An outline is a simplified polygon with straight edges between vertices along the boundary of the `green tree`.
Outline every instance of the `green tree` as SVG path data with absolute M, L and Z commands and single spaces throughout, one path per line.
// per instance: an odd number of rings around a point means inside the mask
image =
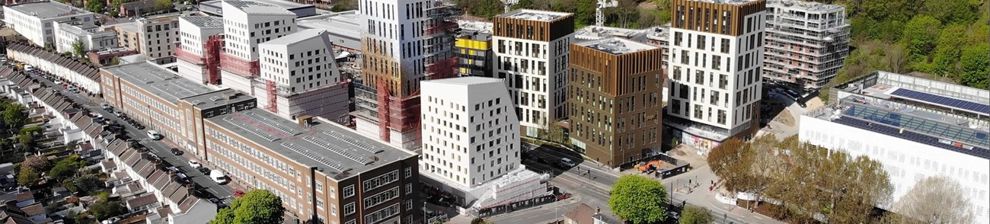
M 84 175 L 73 180 L 72 180 L 71 184 L 74 188 L 76 192 L 84 193 L 85 194 L 89 194 L 101 189 L 104 185 L 102 181 L 96 175 L 92 174 L 87 174 L 89 175 Z
M 111 3 L 111 9 L 110 9 L 112 17 L 113 16 L 119 16 L 119 9 L 120 9 L 122 4 L 125 3 L 125 0 L 112 0 Z
M 57 162 L 54 166 L 49 172 L 48 175 L 53 178 L 57 180 L 63 180 L 76 175 L 77 171 L 82 165 L 78 155 L 73 154 Z
M 85 46 L 82 41 L 77 41 L 72 44 L 72 54 L 77 57 L 83 57 L 85 53 Z M 90 1 L 93 2 L 95 1 Z
M 667 192 L 663 185 L 658 181 L 645 177 L 637 175 L 622 175 L 614 184 L 610 194 L 609 205 L 618 217 L 634 224 L 657 223 L 666 220 L 666 206 L 668 203 Z
M 482 218 L 478 217 L 475 218 L 471 220 L 471 224 L 491 224 L 488 222 Z
M 942 23 L 933 17 L 926 15 L 918 15 L 911 19 L 905 26 L 902 37 L 902 42 L 906 47 L 912 64 L 912 68 L 919 71 L 927 72 L 931 71 L 928 55 L 934 50 L 938 33 Z
M 260 190 L 256 189 L 248 192 L 241 197 L 234 200 L 230 207 L 224 208 L 219 211 L 215 219 L 209 223 L 213 224 L 252 223 L 281 223 L 283 218 L 284 210 L 282 206 L 282 200 L 277 196 L 266 190 Z
M 18 130 L 26 123 L 27 115 L 25 112 L 26 108 L 18 104 L 12 103 L 8 103 L 4 106 L 4 110 L 2 115 L 3 121 L 6 126 L 9 130 Z
M 683 210 L 680 218 L 678 224 L 709 224 L 713 222 L 713 218 L 710 212 L 707 208 L 697 207 L 699 206 L 687 205 Z
M 86 9 L 92 12 L 97 13 L 103 13 L 105 8 L 104 1 L 102 0 L 90 0 L 86 2 Z
M 99 200 L 88 208 L 87 212 L 94 216 L 98 220 L 105 220 L 109 218 L 125 214 L 128 212 L 128 209 L 124 206 L 122 202 L 114 200 Z
M 174 8 L 173 1 L 171 0 L 156 0 L 155 3 L 156 8 L 159 10 L 167 10 L 172 9 Z
M 922 11 L 923 14 L 929 15 L 940 21 L 944 24 L 958 24 L 969 23 L 977 18 L 976 12 L 967 0 L 939 0 L 937 1 L 923 1 L 924 3 Z
M 18 185 L 23 186 L 32 186 L 37 182 L 40 177 L 40 175 L 32 169 L 22 166 L 19 173 L 18 172 L 17 181 Z
M 964 40 L 964 36 L 959 34 L 966 33 L 966 27 L 962 25 L 950 25 L 943 29 L 940 33 L 934 53 L 933 60 L 933 73 L 940 76 L 946 77 L 957 78 L 958 70 L 956 66 L 960 56 L 960 48 Z
M 960 83 L 977 88 L 990 89 L 990 62 L 990 44 L 984 43 L 963 49 L 960 62 L 962 74 L 960 76 Z

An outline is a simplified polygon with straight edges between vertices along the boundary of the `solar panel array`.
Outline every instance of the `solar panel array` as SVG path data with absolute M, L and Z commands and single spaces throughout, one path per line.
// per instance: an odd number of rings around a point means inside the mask
M 328 159 L 317 152 L 310 150 L 305 147 L 301 147 L 296 144 L 288 142 L 283 142 L 281 145 L 293 151 L 298 154 L 302 155 L 310 159 L 318 162 L 327 166 L 340 172 L 344 171 L 343 166 L 338 162 Z
M 328 142 L 321 139 L 316 138 L 312 136 L 304 136 L 303 139 L 308 142 L 318 146 L 324 149 L 331 151 L 344 157 L 364 165 L 370 164 L 372 162 L 369 158 L 356 155 L 346 148 L 340 145 L 336 144 L 332 144 Z
M 247 122 L 243 122 L 243 120 L 237 121 L 230 117 L 224 117 L 223 120 L 228 122 L 233 125 L 243 130 L 251 133 L 267 141 L 272 142 L 279 139 L 278 138 L 268 133 L 262 131 L 256 127 L 249 126 Z
M 345 142 L 356 148 L 362 149 L 368 152 L 373 153 L 380 153 L 385 151 L 378 147 L 357 140 L 352 137 L 343 134 L 339 134 L 332 130 L 330 131 L 323 131 L 322 133 L 327 136 L 329 136 L 335 139 L 340 141 Z
M 919 118 L 910 115 L 906 115 L 879 109 L 874 107 L 858 104 L 850 103 L 850 108 L 844 111 L 843 115 L 867 120 L 930 135 L 942 138 L 949 139 L 986 148 L 990 145 L 988 137 L 988 133 L 961 126 L 948 124 L 931 120 Z
M 918 101 L 960 109 L 966 110 L 986 115 L 990 115 L 990 104 L 985 104 L 936 95 L 907 89 L 901 88 L 892 92 L 891 95 L 911 100 Z

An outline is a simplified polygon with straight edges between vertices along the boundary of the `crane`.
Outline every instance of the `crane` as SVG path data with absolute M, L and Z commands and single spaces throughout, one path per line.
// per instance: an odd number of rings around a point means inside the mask
M 604 15 L 604 11 L 602 11 L 606 8 L 617 7 L 618 5 L 618 1 L 616 0 L 597 0 L 597 5 L 595 15 L 595 25 L 600 27 L 604 25 L 605 20 Z
M 511 9 L 512 6 L 518 3 L 519 0 L 500 0 L 503 2 L 504 8 L 504 13 L 508 13 Z

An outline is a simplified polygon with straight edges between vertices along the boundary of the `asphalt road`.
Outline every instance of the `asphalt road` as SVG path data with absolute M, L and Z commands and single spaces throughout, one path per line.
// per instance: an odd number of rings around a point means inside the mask
M 103 102 L 101 98 L 73 93 L 66 90 L 60 85 L 55 84 L 41 75 L 29 72 L 30 75 L 40 82 L 52 88 L 56 89 L 65 96 L 69 98 L 79 105 L 87 109 L 92 112 L 102 114 L 104 118 L 109 119 L 125 127 L 125 130 L 132 139 L 139 139 L 141 144 L 145 146 L 151 152 L 170 164 L 177 167 L 190 177 L 191 181 L 199 186 L 217 198 L 223 199 L 225 203 L 229 204 L 234 193 L 230 187 L 216 183 L 207 175 L 191 167 L 188 163 L 189 159 L 171 153 L 171 147 L 163 140 L 151 140 L 147 135 L 145 130 L 140 130 L 129 124 L 113 114 L 101 108 L 100 105 Z
M 551 184 L 560 188 L 563 192 L 573 194 L 572 198 L 562 201 L 490 217 L 485 219 L 497 224 L 545 223 L 562 220 L 564 214 L 581 203 L 586 204 L 593 208 L 598 208 L 603 213 L 614 217 L 608 204 L 609 194 L 611 187 L 616 181 L 619 175 L 617 171 L 603 167 L 592 161 L 586 161 L 577 153 L 564 149 L 559 149 L 527 145 L 523 148 L 532 148 L 524 158 L 523 163 L 528 169 L 538 172 L 551 174 Z M 754 223 L 781 223 L 780 221 L 761 215 L 733 205 L 723 204 L 714 200 L 714 194 L 703 187 L 699 187 L 691 193 L 681 192 L 671 189 L 682 186 L 690 179 L 704 183 L 710 180 L 714 174 L 706 166 L 662 181 L 671 193 L 670 204 L 680 206 L 683 201 L 687 200 L 687 204 L 708 208 L 715 217 L 714 223 L 723 224 Z M 555 163 L 561 158 L 568 158 L 579 163 L 574 167 L 567 169 L 561 169 Z

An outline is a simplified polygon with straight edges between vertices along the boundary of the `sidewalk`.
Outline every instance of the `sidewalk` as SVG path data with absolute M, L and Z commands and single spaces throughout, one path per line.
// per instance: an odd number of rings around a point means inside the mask
M 710 210 L 715 219 L 715 223 L 771 223 L 769 224 L 785 223 L 780 221 L 735 205 L 722 203 L 716 199 L 716 191 L 709 190 L 710 183 L 718 180 L 707 164 L 704 158 L 694 153 L 690 146 L 681 145 L 670 153 L 672 157 L 689 162 L 694 169 L 682 174 L 661 180 L 668 189 L 672 196 L 674 203 L 682 201 L 686 201 L 686 203 L 707 208 Z

